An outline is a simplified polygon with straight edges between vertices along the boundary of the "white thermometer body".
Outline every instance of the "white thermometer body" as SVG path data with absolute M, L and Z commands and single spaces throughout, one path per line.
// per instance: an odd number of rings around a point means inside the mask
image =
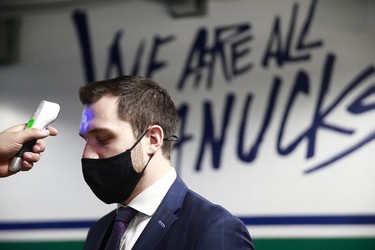
M 60 109 L 59 104 L 43 100 L 40 103 L 38 107 L 31 118 L 28 122 L 25 128 L 26 129 L 32 128 L 43 129 L 45 128 L 54 121 L 55 121 L 59 113 Z M 17 172 L 21 169 L 22 157 L 23 153 L 26 152 L 31 151 L 33 146 L 36 142 L 36 140 L 32 140 L 25 143 L 19 152 L 13 157 L 9 166 L 9 170 L 13 172 Z

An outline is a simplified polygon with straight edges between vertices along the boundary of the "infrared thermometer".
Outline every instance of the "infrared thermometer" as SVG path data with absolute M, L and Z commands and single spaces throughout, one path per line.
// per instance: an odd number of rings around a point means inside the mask
M 60 106 L 56 103 L 42 100 L 26 126 L 25 129 L 34 128 L 40 129 L 44 129 L 50 124 L 55 121 L 58 115 L 60 110 Z M 25 143 L 19 152 L 13 157 L 9 166 L 9 170 L 12 172 L 16 172 L 20 170 L 22 161 L 22 155 L 26 152 L 30 152 L 37 141 L 35 139 Z

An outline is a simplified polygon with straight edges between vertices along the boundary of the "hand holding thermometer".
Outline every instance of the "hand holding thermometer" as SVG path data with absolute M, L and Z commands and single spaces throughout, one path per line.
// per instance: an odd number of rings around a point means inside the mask
M 32 128 L 43 129 L 45 128 L 54 121 L 55 121 L 59 113 L 60 109 L 59 104 L 43 100 L 39 105 L 37 109 L 34 113 L 32 117 L 28 122 L 25 128 L 26 129 Z M 9 170 L 13 172 L 17 172 L 21 169 L 22 157 L 25 152 L 31 151 L 37 140 L 32 140 L 25 143 L 19 152 L 13 157 L 9 166 Z

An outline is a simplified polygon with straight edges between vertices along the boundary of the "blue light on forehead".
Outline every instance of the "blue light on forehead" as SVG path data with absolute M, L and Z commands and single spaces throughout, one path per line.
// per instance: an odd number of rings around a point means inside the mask
M 93 111 L 89 108 L 86 107 L 83 111 L 82 116 L 82 118 L 80 126 L 80 132 L 82 133 L 86 133 L 90 122 L 93 119 L 94 115 Z

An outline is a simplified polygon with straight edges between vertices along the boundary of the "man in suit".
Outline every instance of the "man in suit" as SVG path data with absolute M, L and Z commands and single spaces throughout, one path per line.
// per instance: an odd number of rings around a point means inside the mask
M 118 203 L 118 208 L 103 217 L 91 227 L 86 240 L 85 249 L 89 250 L 102 249 L 216 249 L 254 249 L 253 243 L 245 224 L 223 208 L 210 202 L 187 188 L 183 181 L 178 177 L 170 161 L 170 156 L 173 142 L 177 139 L 175 135 L 178 125 L 178 115 L 174 104 L 167 92 L 151 79 L 135 76 L 124 76 L 90 84 L 80 88 L 80 100 L 85 105 L 79 134 L 87 141 L 83 152 L 82 165 L 85 180 L 96 196 L 105 203 Z M 134 215 L 120 227 L 125 231 L 118 232 L 118 221 L 124 206 Z M 120 234 L 119 241 L 111 246 L 115 234 Z

